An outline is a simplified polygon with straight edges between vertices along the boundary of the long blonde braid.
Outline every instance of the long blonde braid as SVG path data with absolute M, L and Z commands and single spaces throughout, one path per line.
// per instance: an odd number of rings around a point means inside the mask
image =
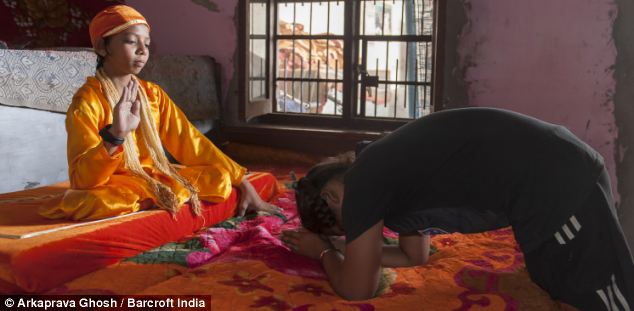
M 138 91 L 141 106 L 140 109 L 140 122 L 139 127 L 143 142 L 156 168 L 163 174 L 172 178 L 185 187 L 190 193 L 190 203 L 193 211 L 196 215 L 200 215 L 200 201 L 198 197 L 198 189 L 192 185 L 189 181 L 180 175 L 164 154 L 160 138 L 154 120 L 151 116 L 146 92 L 143 87 L 139 87 Z M 160 209 L 164 209 L 175 215 L 179 209 L 180 205 L 177 197 L 171 189 L 146 173 L 143 169 L 140 162 L 138 149 L 132 138 L 130 133 L 124 143 L 124 161 L 125 167 L 135 175 L 146 181 L 157 199 L 156 203 Z M 104 89 L 105 95 L 113 110 L 120 96 L 112 81 L 103 71 L 103 69 L 98 69 L 96 76 Z M 134 75 L 132 79 L 138 79 Z

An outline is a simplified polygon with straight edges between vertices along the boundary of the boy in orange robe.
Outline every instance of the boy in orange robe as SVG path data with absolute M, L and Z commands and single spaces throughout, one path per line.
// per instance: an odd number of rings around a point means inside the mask
M 54 206 L 45 207 L 39 212 L 47 218 L 97 219 L 125 214 L 153 206 L 175 213 L 188 200 L 196 214 L 200 213 L 200 199 L 219 203 L 227 199 L 234 185 L 239 187 L 241 195 L 237 213 L 242 216 L 247 210 L 273 212 L 280 209 L 263 201 L 245 177 L 246 169 L 225 155 L 190 123 L 184 114 L 159 86 L 136 77 L 149 59 L 150 26 L 141 14 L 129 6 L 117 5 L 103 10 L 94 17 L 89 26 L 91 41 L 98 56 L 96 77 L 89 77 L 84 85 L 77 91 L 67 112 L 66 127 L 68 134 L 67 148 L 71 189 L 66 192 L 61 202 Z M 163 146 L 185 167 L 178 169 L 168 161 L 163 151 Z

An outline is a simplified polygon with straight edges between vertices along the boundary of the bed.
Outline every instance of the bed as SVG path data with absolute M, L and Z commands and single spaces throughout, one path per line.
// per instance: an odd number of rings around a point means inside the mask
M 38 207 L 53 200 L 59 200 L 68 186 L 65 182 L 55 185 L 0 195 L 0 212 L 3 216 L 0 221 L 0 290 L 6 293 L 42 293 L 62 283 L 172 241 L 176 241 L 204 227 L 216 224 L 234 215 L 236 210 L 238 195 L 235 189 L 226 202 L 219 203 L 201 202 L 201 216 L 194 215 L 188 205 L 183 206 L 174 217 L 165 211 L 157 210 L 149 210 L 96 221 L 49 220 L 42 217 L 37 213 Z M 280 191 L 276 179 L 269 173 L 251 173 L 248 178 L 263 199 L 269 200 Z
M 211 226 L 201 226 L 196 232 L 177 238 L 173 235 L 165 236 L 165 243 L 151 248 L 146 241 L 128 241 L 124 243 L 110 243 L 108 254 L 85 248 L 68 259 L 77 273 L 45 282 L 7 284 L 6 280 L 3 288 L 5 293 L 33 292 L 51 294 L 150 295 L 209 295 L 213 310 L 238 309 L 291 310 L 559 310 L 559 305 L 530 280 L 523 262 L 523 257 L 509 228 L 473 235 L 453 234 L 434 235 L 432 239 L 434 250 L 427 265 L 413 268 L 384 269 L 379 292 L 376 298 L 365 301 L 350 302 L 340 299 L 329 286 L 323 270 L 318 262 L 292 253 L 279 239 L 281 230 L 299 227 L 299 223 L 291 184 L 306 168 L 281 169 L 257 167 L 268 180 L 267 195 L 284 210 L 279 215 L 251 215 L 247 217 L 233 217 Z M 101 224 L 103 230 L 93 231 L 92 239 L 77 238 L 87 233 L 69 232 L 67 238 L 94 243 L 96 236 L 107 235 L 102 231 L 119 232 L 124 225 L 117 220 L 112 225 Z M 396 235 L 386 230 L 386 243 L 393 243 Z M 149 230 L 127 225 L 128 232 Z M 47 252 L 41 252 L 39 266 L 47 259 Z M 78 255 L 92 252 L 94 256 L 82 257 Z M 35 265 L 32 254 L 27 265 Z M 48 267 L 52 273 L 60 268 Z M 0 242 L 0 253 L 6 246 Z M 39 275 L 26 275 L 36 280 Z M 34 197 L 43 193 L 30 192 Z M 42 275 L 47 269 L 39 269 Z M 85 268 L 78 272 L 76 267 Z M 58 247 L 48 247 L 49 251 Z

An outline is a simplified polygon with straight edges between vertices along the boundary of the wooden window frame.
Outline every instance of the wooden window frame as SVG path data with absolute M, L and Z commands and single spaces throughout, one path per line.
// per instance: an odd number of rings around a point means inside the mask
M 250 101 L 248 88 L 249 84 L 249 8 L 250 0 L 239 0 L 238 40 L 238 54 L 240 58 L 238 66 L 238 122 L 245 127 L 263 125 L 270 127 L 286 128 L 290 127 L 305 128 L 312 128 L 316 130 L 336 130 L 340 132 L 354 131 L 359 132 L 382 132 L 394 130 L 410 121 L 406 119 L 372 118 L 354 116 L 356 97 L 356 92 L 348 91 L 343 93 L 343 102 L 352 104 L 343 105 L 343 114 L 335 116 L 331 115 L 296 114 L 280 113 L 273 112 L 273 103 L 275 95 L 272 91 L 273 87 L 273 57 L 277 57 L 276 52 L 273 48 L 273 32 L 277 31 L 271 20 L 275 1 L 267 0 L 269 7 L 269 13 L 267 19 L 268 32 L 267 37 L 268 48 L 267 59 L 267 91 L 268 97 L 264 100 Z M 442 0 L 433 0 L 434 19 L 432 47 L 432 70 L 431 107 L 432 111 L 438 111 L 443 109 L 442 101 L 444 70 L 444 37 L 446 21 L 446 2 Z M 352 12 L 353 18 L 346 18 L 344 28 L 344 64 L 344 71 L 343 84 L 351 86 L 356 83 L 357 72 L 358 52 L 355 42 L 358 31 L 355 27 L 360 14 L 357 10 L 357 1 L 344 1 L 346 12 Z

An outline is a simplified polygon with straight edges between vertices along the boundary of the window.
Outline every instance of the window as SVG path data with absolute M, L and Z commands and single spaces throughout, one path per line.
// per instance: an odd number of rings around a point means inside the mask
M 343 1 L 304 2 L 277 2 L 275 13 L 277 29 L 273 42 L 276 52 L 274 79 L 274 111 L 284 113 L 342 115 L 342 99 L 344 62 L 344 26 L 345 10 Z
M 249 65 L 248 70 L 249 80 L 248 88 L 250 101 L 268 97 L 268 89 L 267 85 L 268 75 L 268 47 L 268 16 L 267 12 L 268 8 L 267 1 L 252 1 L 249 5 L 249 21 L 248 25 L 249 29 L 249 34 L 248 47 L 249 51 L 248 55 L 249 57 L 248 61 Z
M 434 10 L 434 0 L 360 0 L 354 1 L 276 0 L 252 0 L 247 2 L 247 62 L 246 66 L 248 98 L 245 102 L 246 106 L 264 103 L 267 107 L 260 112 L 268 112 L 262 119 L 290 121 L 299 117 L 304 121 L 312 118 L 320 119 L 314 124 L 365 124 L 384 121 L 405 121 L 421 117 L 434 110 L 432 97 L 435 84 L 433 80 L 434 46 L 434 19 L 440 12 Z

